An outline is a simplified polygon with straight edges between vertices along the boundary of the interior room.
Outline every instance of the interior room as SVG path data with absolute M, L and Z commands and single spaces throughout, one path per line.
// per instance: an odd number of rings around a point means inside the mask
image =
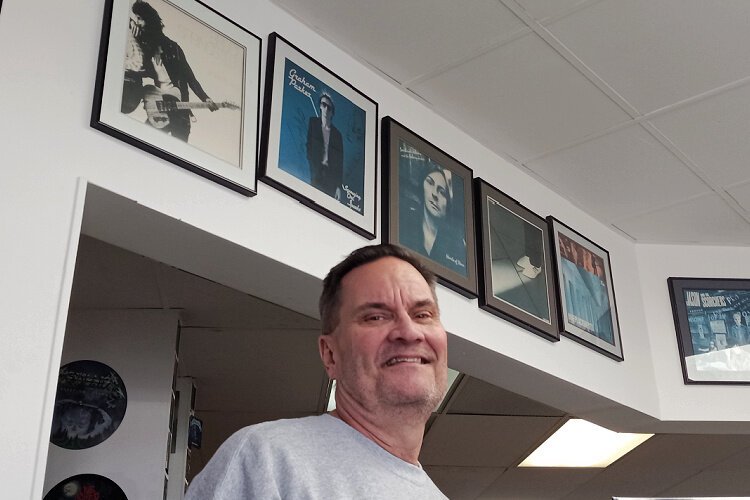
M 190 378 L 196 387 L 195 414 L 203 423 L 202 447 L 189 450 L 189 465 L 184 476 L 189 482 L 205 465 L 221 443 L 241 427 L 268 420 L 315 415 L 327 410 L 329 382 L 322 368 L 316 349 L 319 321 L 236 290 L 84 235 L 80 241 L 70 306 L 75 323 L 69 326 L 66 336 L 77 336 L 85 316 L 117 318 L 117 314 L 177 311 L 180 319 L 179 376 Z M 469 499 L 607 498 L 614 496 L 648 496 L 668 497 L 736 495 L 750 488 L 746 467 L 750 438 L 747 434 L 658 434 L 607 468 L 522 468 L 517 465 L 541 442 L 573 415 L 463 373 L 455 380 L 449 394 L 428 425 L 420 461 L 448 498 Z M 150 485 L 145 473 L 130 487 L 144 497 L 160 493 L 161 477 L 154 473 Z M 123 428 L 102 453 L 116 455 L 123 442 L 144 434 L 143 425 L 133 430 Z M 150 454 L 162 459 L 164 445 L 145 442 L 144 448 L 131 451 L 142 460 Z M 48 468 L 60 467 L 55 461 L 72 457 L 51 444 Z M 142 371 L 144 360 L 130 361 Z M 162 405 L 165 416 L 170 402 L 164 399 Z M 50 476 L 46 490 L 55 483 Z
M 2 0 L 0 9 L 0 57 L 0 86 L 7 97 L 0 122 L 3 178 L 0 188 L 4 325 L 0 355 L 0 407 L 15 409 L 0 416 L 5 451 L 0 458 L 8 498 L 63 498 L 82 485 L 80 475 L 108 478 L 125 497 L 181 500 L 184 488 L 231 432 L 255 422 L 320 414 L 328 409 L 331 386 L 317 356 L 318 298 L 326 272 L 354 249 L 377 242 L 405 243 L 398 212 L 427 199 L 411 169 L 442 174 L 454 231 L 464 231 L 458 254 L 436 265 L 442 322 L 448 334 L 448 366 L 455 371 L 448 394 L 427 423 L 419 462 L 449 499 L 554 499 L 740 497 L 750 495 L 750 376 L 745 368 L 732 369 L 731 380 L 695 383 L 685 348 L 698 334 L 728 343 L 734 315 L 729 305 L 700 321 L 683 318 L 670 297 L 670 278 L 750 279 L 750 177 L 745 165 L 749 69 L 744 56 L 750 7 L 741 1 L 481 0 L 465 3 L 265 0 L 149 0 L 160 9 L 165 30 L 184 50 L 203 91 L 191 86 L 189 99 L 159 89 L 155 107 L 174 102 L 167 111 L 149 107 L 154 94 L 139 95 L 133 110 L 124 108 L 130 83 L 152 92 L 164 72 L 142 77 L 132 43 L 142 31 L 129 0 L 46 2 L 39 0 Z M 578 418 L 618 433 L 654 435 L 606 467 L 528 467 L 519 465 L 545 440 Z M 331 188 L 315 176 L 304 142 L 286 147 L 324 112 L 342 132 L 342 147 L 360 170 Z M 606 290 L 606 340 L 598 324 L 570 310 L 583 286 L 565 279 L 564 264 L 586 271 Z M 58 395 L 66 383 L 88 377 L 106 385 L 108 410 Z M 476 178 L 495 189 L 508 217 L 486 217 Z M 535 260 L 527 244 L 528 228 L 542 230 L 544 261 Z M 291 158 L 306 165 L 299 171 L 283 165 Z M 482 245 L 505 245 L 502 253 Z

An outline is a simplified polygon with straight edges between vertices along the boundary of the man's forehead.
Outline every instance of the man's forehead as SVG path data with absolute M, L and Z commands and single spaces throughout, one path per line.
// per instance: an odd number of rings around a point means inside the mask
M 392 296 L 396 293 L 405 293 L 415 300 L 433 299 L 432 289 L 419 271 L 409 263 L 401 259 L 388 256 L 376 260 L 358 267 L 346 274 L 342 281 L 342 290 L 346 296 L 369 297 L 374 300 L 378 298 L 384 299 Z

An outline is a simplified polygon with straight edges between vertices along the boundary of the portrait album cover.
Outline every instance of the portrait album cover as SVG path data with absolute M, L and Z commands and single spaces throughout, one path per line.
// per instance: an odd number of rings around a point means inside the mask
M 106 0 L 102 37 L 91 125 L 97 129 L 245 195 L 255 195 L 258 142 L 261 39 L 197 0 Z
M 556 302 L 554 275 L 549 244 L 549 231 L 547 221 L 485 181 L 477 178 L 475 182 L 476 212 L 480 218 L 477 227 L 479 291 L 479 303 L 480 307 L 545 338 L 554 341 L 559 340 L 559 329 Z
M 466 296 L 473 297 L 477 296 L 472 170 L 388 116 L 382 120 L 383 148 L 383 209 L 382 220 L 384 241 L 401 245 L 419 254 L 427 265 L 438 277 L 441 283 Z
M 686 384 L 750 384 L 750 279 L 693 278 L 670 277 L 668 283 L 684 379 Z
M 623 353 L 616 307 L 609 253 L 604 249 L 550 215 L 548 219 L 551 228 L 552 246 L 555 250 L 555 264 L 557 277 L 560 318 L 562 334 L 618 361 L 623 361 Z
M 370 239 L 375 239 L 377 164 L 377 104 L 350 84 L 276 33 L 269 35 L 260 166 L 262 180 L 335 221 Z

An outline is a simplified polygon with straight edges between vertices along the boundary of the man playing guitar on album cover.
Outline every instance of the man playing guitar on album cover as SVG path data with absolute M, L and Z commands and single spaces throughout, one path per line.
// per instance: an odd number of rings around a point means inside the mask
M 162 130 L 187 143 L 192 123 L 195 119 L 190 109 L 194 108 L 207 108 L 212 112 L 222 107 L 237 107 L 228 103 L 216 104 L 206 93 L 196 78 L 180 45 L 166 36 L 163 32 L 164 25 L 160 15 L 151 5 L 142 0 L 136 0 L 131 7 L 128 40 L 125 61 L 125 76 L 121 112 L 132 113 L 142 101 L 148 117 L 146 121 L 149 125 Z M 189 102 L 189 88 L 202 102 Z M 143 78 L 152 78 L 154 85 L 143 85 Z

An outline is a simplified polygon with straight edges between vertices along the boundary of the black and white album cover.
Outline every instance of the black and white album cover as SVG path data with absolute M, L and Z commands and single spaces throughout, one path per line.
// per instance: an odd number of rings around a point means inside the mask
M 92 126 L 133 145 L 245 194 L 254 194 L 257 144 L 260 64 L 260 39 L 203 3 L 193 0 L 107 0 L 92 120 Z

